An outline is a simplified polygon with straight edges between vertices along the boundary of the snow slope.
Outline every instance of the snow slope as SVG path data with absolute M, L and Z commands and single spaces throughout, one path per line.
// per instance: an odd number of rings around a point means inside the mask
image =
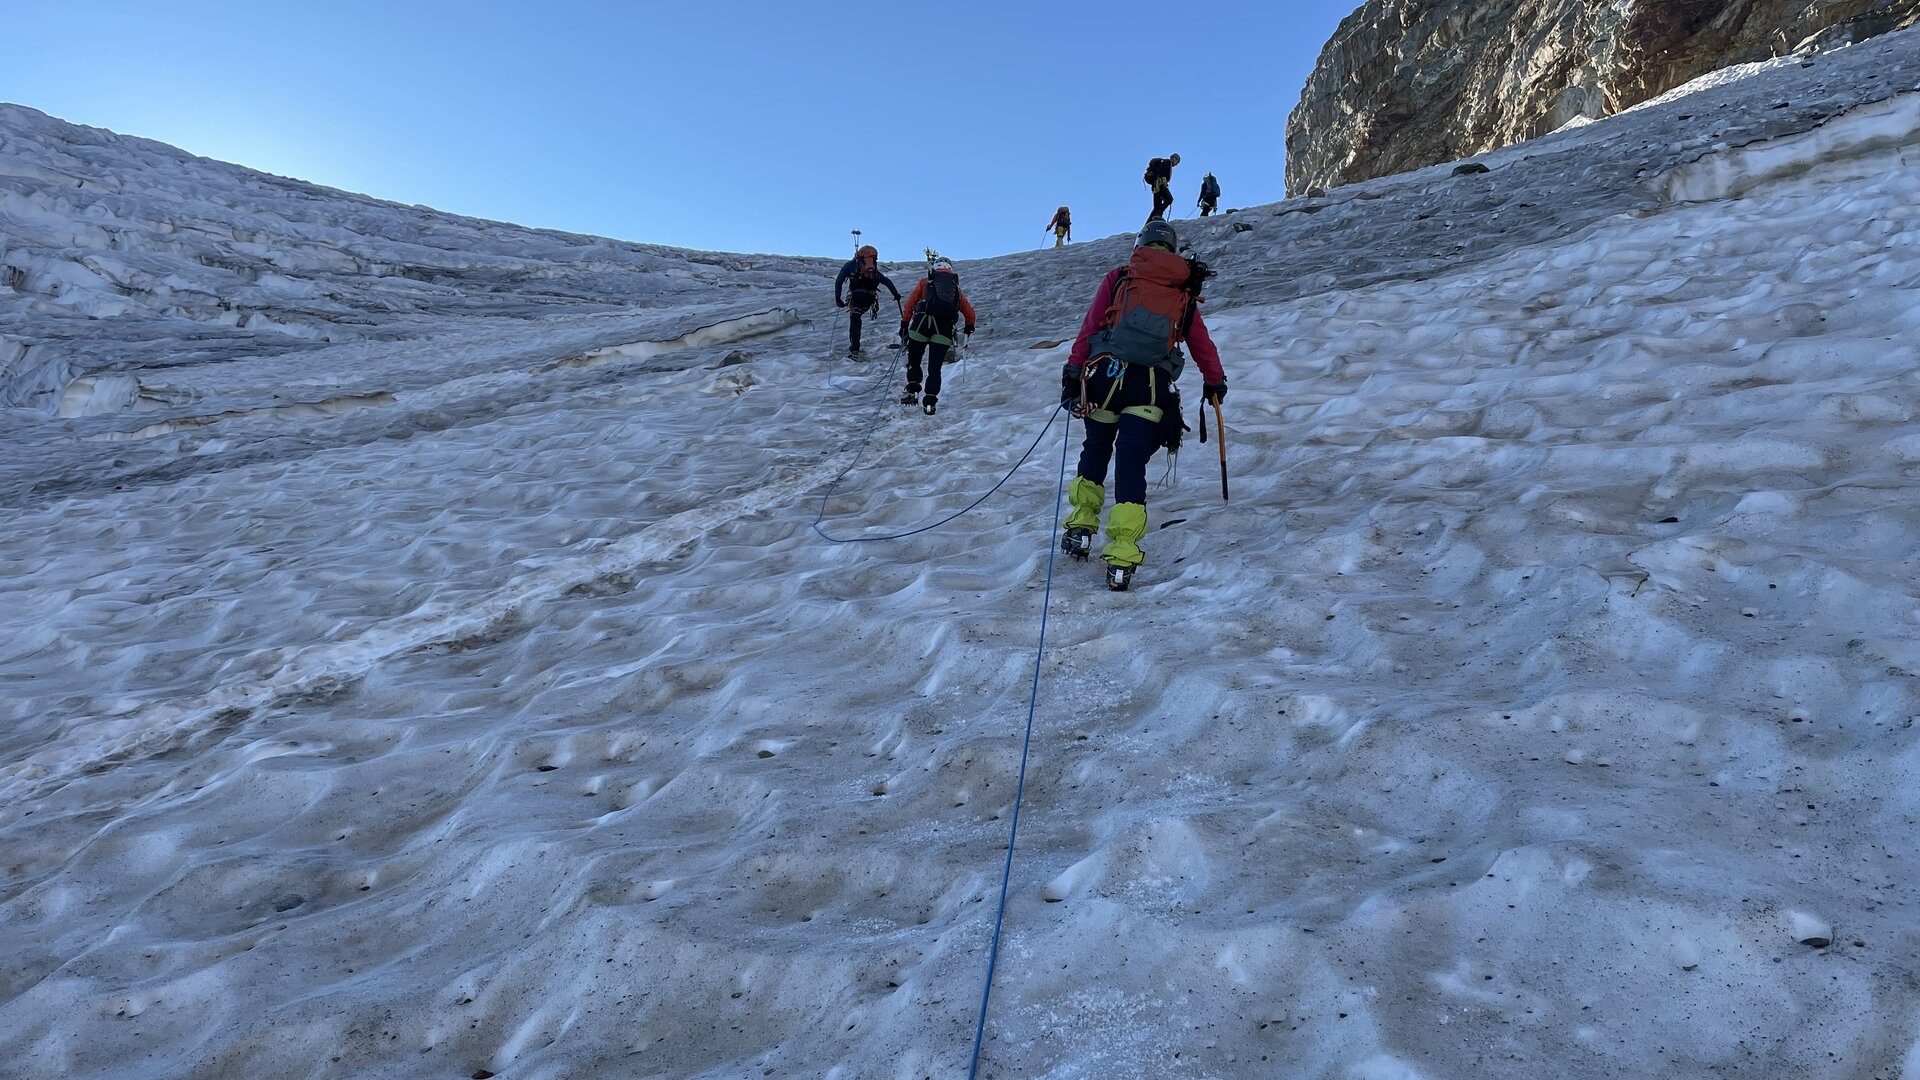
M 961 265 L 984 330 L 931 419 L 899 408 L 887 352 L 849 366 L 826 298 L 835 261 L 699 255 L 473 222 L 281 181 L 8 108 L 0 113 L 0 242 L 14 291 L 0 291 L 0 507 L 0 1057 L 18 1077 L 950 1077 L 967 1070 L 1047 580 L 1063 425 L 1047 426 L 1065 338 L 1124 238 Z M 1208 310 L 1227 363 L 1233 503 L 1219 502 L 1212 445 L 1190 444 L 1171 487 L 1152 493 L 1149 561 L 1133 594 L 1107 594 L 1092 567 L 1056 564 L 1022 823 L 981 1074 L 996 1077 L 1907 1077 L 1920 1076 L 1920 740 L 1915 588 L 1920 36 L 1911 33 L 1706 84 L 1616 118 L 1483 156 L 1486 174 L 1437 168 L 1183 226 L 1221 275 Z M 829 545 L 808 528 L 823 506 L 835 536 L 899 533 L 959 510 L 1011 469 L 1038 435 L 1039 448 L 980 510 L 904 541 Z

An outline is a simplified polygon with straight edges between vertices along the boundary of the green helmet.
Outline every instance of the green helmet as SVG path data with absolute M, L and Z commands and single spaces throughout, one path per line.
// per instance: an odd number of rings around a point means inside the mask
M 1177 240 L 1175 231 L 1171 225 L 1163 220 L 1155 219 L 1147 222 L 1139 234 L 1136 243 L 1136 247 L 1143 247 L 1155 244 L 1163 245 L 1168 251 L 1177 251 Z

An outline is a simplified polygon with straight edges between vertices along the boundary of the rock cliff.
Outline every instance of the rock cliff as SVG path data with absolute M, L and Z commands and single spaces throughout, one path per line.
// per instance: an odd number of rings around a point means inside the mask
M 1544 134 L 1574 121 L 1609 116 L 1718 68 L 1845 45 L 1920 22 L 1920 0 L 1368 0 L 1342 22 L 1325 48 L 1287 125 L 1288 191 L 1335 186 L 1457 159 Z

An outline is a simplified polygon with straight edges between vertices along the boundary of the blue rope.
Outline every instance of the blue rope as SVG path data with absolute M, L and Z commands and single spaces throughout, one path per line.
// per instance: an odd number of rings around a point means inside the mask
M 1049 539 L 1049 556 L 1039 636 L 1014 806 L 987 971 L 969 1072 L 969 1080 L 975 1080 L 978 1072 L 985 1024 L 1005 911 L 1037 702 L 1055 557 L 1059 548 L 1050 539 L 1059 532 L 1060 507 L 1066 483 L 1068 451 L 1071 443 L 1071 424 L 1064 431 L 1059 485 L 1056 494 L 1052 533 Z
M 853 459 L 831 482 L 821 499 L 819 511 L 811 525 L 812 530 L 822 538 L 833 543 L 852 543 L 897 540 L 933 530 L 962 516 L 978 507 L 1002 487 L 1033 453 L 1063 409 L 1064 405 L 1048 416 L 1047 422 L 1028 449 L 995 485 L 967 506 L 933 523 L 900 533 L 874 536 L 836 537 L 826 532 L 820 525 L 826 516 L 828 501 L 836 492 L 839 484 L 859 463 L 878 424 L 878 418 L 870 425 Z
M 1007 849 L 968 1079 L 976 1080 L 1005 911 L 1037 703 L 1057 545 L 1050 541 L 1059 532 L 1060 510 L 1066 484 L 1068 454 L 1071 446 L 1071 424 L 1063 430 L 1062 455 L 1052 523 L 1040 629 Z M 860 463 L 878 425 L 879 413 L 875 415 L 852 459 L 833 479 L 821 499 L 820 508 L 810 528 L 829 543 L 854 543 L 900 539 L 933 530 L 977 508 L 1002 487 L 1029 458 L 1065 407 L 1064 403 L 1052 413 L 1032 444 L 996 484 L 966 507 L 938 521 L 906 532 L 879 536 L 834 537 L 821 528 L 829 501 L 843 479 Z
M 841 386 L 836 382 L 843 374 L 829 368 L 828 373 L 828 387 L 843 396 L 854 396 L 875 391 L 873 387 L 862 388 L 858 383 L 852 386 Z M 906 348 L 903 341 L 896 346 L 888 346 L 888 351 L 893 353 L 879 381 L 879 386 L 884 386 L 891 381 L 891 377 L 899 365 Z M 841 332 L 843 313 L 835 317 L 833 342 L 828 351 L 829 359 L 839 357 L 839 342 L 844 339 Z M 843 373 L 856 376 L 861 373 L 856 371 Z

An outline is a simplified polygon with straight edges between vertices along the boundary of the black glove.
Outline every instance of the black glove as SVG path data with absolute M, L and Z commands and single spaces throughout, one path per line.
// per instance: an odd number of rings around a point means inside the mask
M 1203 388 L 1203 400 L 1209 403 L 1216 404 L 1223 402 L 1229 388 L 1225 382 L 1207 383 Z
M 975 333 L 975 326 L 971 324 L 964 325 L 963 333 L 969 336 Z
M 835 302 L 837 307 L 845 308 L 849 305 L 846 300 L 838 297 L 837 296 Z
M 1069 362 L 1063 365 L 1062 375 L 1061 404 L 1067 408 L 1079 404 L 1082 388 L 1082 374 L 1079 366 Z

